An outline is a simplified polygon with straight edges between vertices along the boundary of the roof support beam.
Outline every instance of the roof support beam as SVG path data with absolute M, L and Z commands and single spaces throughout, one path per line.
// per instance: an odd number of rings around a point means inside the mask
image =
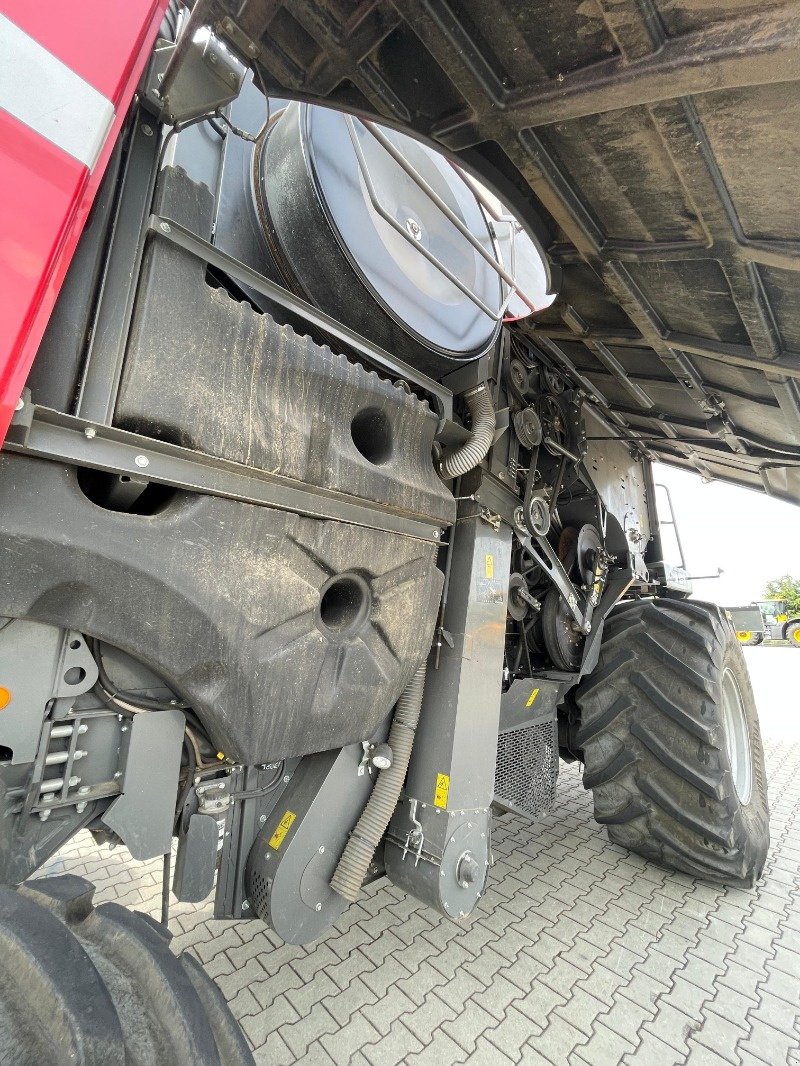
M 800 11 L 794 2 L 782 8 L 735 19 L 724 20 L 688 34 L 667 38 L 657 50 L 632 59 L 617 56 L 552 80 L 542 81 L 509 94 L 494 106 L 512 115 L 517 129 L 551 125 L 627 107 L 639 106 L 724 89 L 800 80 Z M 432 128 L 433 137 L 449 140 L 461 126 L 474 125 L 475 114 L 463 112 Z
M 519 125 L 538 126 L 594 115 L 619 108 L 649 104 L 721 89 L 790 81 L 800 79 L 800 10 L 794 3 L 780 12 L 771 11 L 741 19 L 724 21 L 681 37 L 670 38 L 653 54 L 629 61 L 616 58 L 564 77 L 559 83 L 522 93 L 508 103 Z

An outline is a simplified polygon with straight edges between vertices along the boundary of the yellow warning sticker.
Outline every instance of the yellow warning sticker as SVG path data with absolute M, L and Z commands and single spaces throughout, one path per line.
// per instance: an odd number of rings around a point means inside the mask
M 276 827 L 269 841 L 269 846 L 274 850 L 278 850 L 297 816 L 294 812 L 287 810 Z
M 449 776 L 445 774 L 437 774 L 436 786 L 434 796 L 434 805 L 439 808 L 446 808 L 448 800 L 450 780 Z
M 530 708 L 533 704 L 539 692 L 539 688 L 535 688 L 532 692 L 526 703 L 526 708 Z
M 486 554 L 485 559 L 485 577 L 488 579 L 493 579 L 494 575 L 494 559 L 492 554 Z

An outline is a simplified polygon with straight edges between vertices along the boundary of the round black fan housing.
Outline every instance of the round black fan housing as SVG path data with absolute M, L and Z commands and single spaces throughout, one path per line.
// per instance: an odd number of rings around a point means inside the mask
M 462 362 L 482 356 L 496 340 L 501 326 L 495 316 L 502 303 L 501 280 L 494 269 L 362 121 L 342 113 L 313 105 L 291 103 L 277 119 L 254 157 L 254 192 L 261 225 L 272 256 L 289 288 L 400 358 L 438 379 Z M 496 254 L 492 233 L 476 196 L 445 157 L 407 136 L 379 127 L 380 131 L 491 256 Z M 437 262 L 461 282 L 467 293 L 437 267 Z M 473 296 L 494 313 L 485 313 Z

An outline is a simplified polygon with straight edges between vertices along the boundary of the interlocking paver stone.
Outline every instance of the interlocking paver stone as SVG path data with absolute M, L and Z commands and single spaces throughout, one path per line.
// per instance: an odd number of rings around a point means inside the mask
M 591 797 L 581 789 L 579 766 L 562 767 L 555 810 L 531 827 L 515 816 L 501 819 L 492 833 L 496 861 L 488 889 L 466 926 L 459 928 L 387 883 L 372 884 L 317 945 L 287 946 L 259 921 L 229 923 L 212 919 L 211 903 L 173 905 L 174 950 L 190 950 L 220 984 L 255 1051 L 258 1064 L 328 1063 L 383 1066 L 430 1061 L 442 1066 L 468 1061 L 479 1066 L 505 1066 L 509 1063 L 560 1066 L 800 1066 L 800 739 L 785 741 L 778 719 L 765 733 L 772 816 L 772 849 L 765 875 L 753 892 L 700 882 L 662 870 L 610 844 L 591 816 Z M 48 863 L 42 873 L 72 872 L 95 880 L 97 901 L 116 899 L 157 916 L 160 905 L 160 862 L 134 863 L 123 849 L 101 850 L 81 834 Z

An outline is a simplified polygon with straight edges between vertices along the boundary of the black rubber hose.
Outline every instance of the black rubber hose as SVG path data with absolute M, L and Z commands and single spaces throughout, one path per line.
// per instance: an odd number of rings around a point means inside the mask
M 351 903 L 357 898 L 375 852 L 388 826 L 397 804 L 407 772 L 422 703 L 427 667 L 423 664 L 413 676 L 397 703 L 388 738 L 393 755 L 392 767 L 381 770 L 369 799 L 339 861 L 331 881 L 332 888 Z
M 443 458 L 440 468 L 443 477 L 449 479 L 463 475 L 476 467 L 486 456 L 493 442 L 496 428 L 496 418 L 488 385 L 483 383 L 465 394 L 464 398 L 471 417 L 472 426 L 469 439 Z

